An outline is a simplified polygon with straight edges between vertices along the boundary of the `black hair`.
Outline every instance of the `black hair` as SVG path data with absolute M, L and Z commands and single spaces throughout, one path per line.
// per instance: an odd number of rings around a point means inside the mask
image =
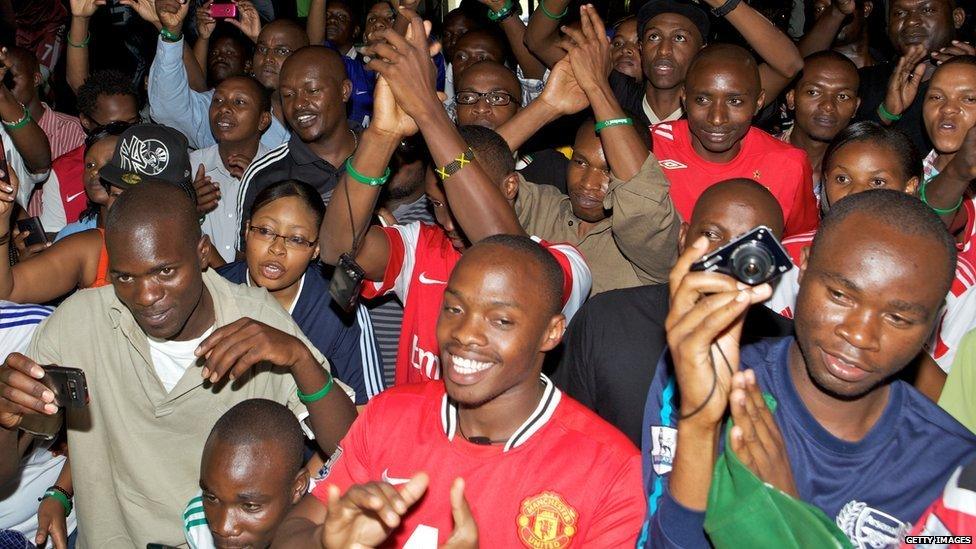
M 237 28 L 230 25 L 216 25 L 210 39 L 210 45 L 212 48 L 218 39 L 229 39 L 236 43 L 242 50 L 244 60 L 249 61 L 253 58 L 255 47 L 254 43 L 248 38 Z
M 515 161 L 514 156 L 506 141 L 496 131 L 480 126 L 468 125 L 459 127 L 459 132 L 463 140 L 474 152 L 479 164 L 496 185 L 515 171 Z
M 932 245 L 942 249 L 946 253 L 945 275 L 943 280 L 934 282 L 944 284 L 944 290 L 940 293 L 947 293 L 951 286 L 955 277 L 957 254 L 955 239 L 949 232 L 940 218 L 932 209 L 917 198 L 900 191 L 889 189 L 879 189 L 873 191 L 850 194 L 833 204 L 823 219 L 812 244 L 811 261 L 819 252 L 821 243 L 848 217 L 854 213 L 861 213 L 883 222 L 905 235 L 922 236 L 932 241 Z
M 132 96 L 138 110 L 139 106 L 139 94 L 132 80 L 132 76 L 116 70 L 109 69 L 93 72 L 77 90 L 77 105 L 79 112 L 91 118 L 96 109 L 98 97 L 105 95 L 127 95 Z
M 205 448 L 210 448 L 215 444 L 223 443 L 233 447 L 238 451 L 245 447 L 269 442 L 285 456 L 285 462 L 275 464 L 293 476 L 298 472 L 302 465 L 304 443 L 303 432 L 295 415 L 285 406 L 272 400 L 256 398 L 242 401 L 232 407 L 217 420 L 208 437 Z
M 338 5 L 342 5 L 350 15 L 350 24 L 354 27 L 361 26 L 362 20 L 360 12 L 357 6 L 355 6 L 348 0 L 331 0 L 326 4 L 326 8 Z
M 257 79 L 250 75 L 241 74 L 228 77 L 228 80 L 232 78 L 238 78 L 246 80 L 252 85 L 257 94 L 257 101 L 260 113 L 271 112 L 272 104 L 272 91 L 260 83 Z
M 186 244 L 196 247 L 202 236 L 200 223 L 193 191 L 192 182 L 177 185 L 158 179 L 148 178 L 137 184 L 130 187 L 117 198 L 108 212 L 105 219 L 106 243 L 110 245 L 113 239 L 109 236 L 116 232 L 123 234 L 128 238 L 133 232 L 134 227 L 147 225 L 175 227 L 185 240 Z
M 538 276 L 533 279 L 536 288 L 541 290 L 546 299 L 550 314 L 556 314 L 562 310 L 564 277 L 562 269 L 552 254 L 534 240 L 526 236 L 503 234 L 497 234 L 480 240 L 473 248 L 491 245 L 500 246 L 512 252 L 528 255 L 538 266 L 540 271 Z
M 858 93 L 858 89 L 860 82 L 860 76 L 856 65 L 847 57 L 837 51 L 828 49 L 810 54 L 804 58 L 803 67 L 793 82 L 794 87 L 803 77 L 808 65 L 813 62 L 823 60 L 835 61 L 843 65 L 851 71 L 857 78 L 854 88 L 856 94 Z
M 857 142 L 870 142 L 875 143 L 889 150 L 897 160 L 906 180 L 913 177 L 922 177 L 922 159 L 919 152 L 911 140 L 902 132 L 896 128 L 886 127 L 872 121 L 861 121 L 850 125 L 839 132 L 825 150 L 822 165 L 825 171 L 832 156 L 846 145 Z
M 950 58 L 938 66 L 933 74 L 933 78 L 936 72 L 937 73 L 944 67 L 959 64 L 969 65 L 975 67 L 976 67 L 976 55 L 959 55 Z
M 302 200 L 305 204 L 315 215 L 315 227 L 319 227 L 322 223 L 326 207 L 318 191 L 308 183 L 290 179 L 275 183 L 265 188 L 256 195 L 255 200 L 249 212 L 248 219 L 253 218 L 256 212 L 265 206 L 279 199 L 289 197 L 296 197 Z

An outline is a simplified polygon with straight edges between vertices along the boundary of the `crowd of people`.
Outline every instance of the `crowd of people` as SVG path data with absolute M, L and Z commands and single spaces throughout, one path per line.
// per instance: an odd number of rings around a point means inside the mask
M 529 15 L 515 0 L 466 0 L 444 15 L 422 0 L 40 0 L 0 0 L 0 257 L 0 394 L 0 548 L 525 547 L 947 547 L 971 542 L 976 523 L 976 8 L 962 0 L 644 0 L 613 21 L 621 6 L 539 0 Z

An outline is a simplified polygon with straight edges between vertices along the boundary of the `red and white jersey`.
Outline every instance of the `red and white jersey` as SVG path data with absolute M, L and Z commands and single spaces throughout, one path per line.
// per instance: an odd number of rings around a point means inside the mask
M 753 179 L 767 188 L 781 205 L 785 219 L 785 235 L 791 235 L 815 229 L 819 223 L 819 214 L 812 186 L 812 169 L 805 152 L 779 140 L 757 128 L 751 127 L 742 140 L 740 152 L 731 161 L 724 163 L 713 163 L 702 158 L 694 151 L 687 119 L 652 126 L 653 152 L 670 183 L 670 195 L 675 207 L 685 221 L 690 220 L 695 203 L 702 193 L 713 184 L 732 178 Z
M 970 463 L 957 469 L 950 478 L 941 496 L 923 513 L 907 536 L 934 536 L 941 539 L 932 540 L 924 545 L 904 542 L 899 546 L 903 549 L 913 549 L 917 547 L 924 547 L 928 549 L 946 549 L 967 546 L 972 543 L 962 538 L 971 538 L 976 529 L 976 465 Z
M 395 385 L 418 382 L 440 378 L 439 347 L 436 335 L 436 325 L 448 279 L 461 256 L 439 226 L 417 222 L 383 228 L 390 246 L 390 259 L 382 281 L 368 283 L 363 287 L 362 296 L 368 299 L 394 292 L 404 306 L 404 312 L 395 373 Z M 548 250 L 558 262 L 564 273 L 563 298 L 563 312 L 568 322 L 582 305 L 589 293 L 591 285 L 591 274 L 584 258 L 576 248 L 569 244 L 552 244 L 533 237 L 542 246 Z
M 613 548 L 634 546 L 645 512 L 639 452 L 622 433 L 577 402 L 562 393 L 543 375 L 544 390 L 541 402 L 505 445 L 475 445 L 459 434 L 458 408 L 448 397 L 442 381 L 394 387 L 373 398 L 340 444 L 341 453 L 316 482 L 312 494 L 324 503 L 328 500 L 328 485 L 336 484 L 344 493 L 351 485 L 381 480 L 398 486 L 418 472 L 426 472 L 431 479 L 426 494 L 404 517 L 400 527 L 393 531 L 385 546 L 406 547 L 435 547 L 446 542 L 453 529 L 449 492 L 455 477 L 465 480 L 465 495 L 478 527 L 481 546 L 491 548 L 563 549 L 573 547 Z
M 789 255 L 795 266 L 780 277 L 774 288 L 772 296 L 765 302 L 766 306 L 784 317 L 793 319 L 796 300 L 799 290 L 799 267 L 802 255 L 803 249 L 811 245 L 816 234 L 816 230 L 812 230 L 784 239 L 782 245 Z
M 963 203 L 962 207 L 966 213 L 967 219 L 966 223 L 961 233 L 961 242 L 957 243 L 957 249 L 960 256 L 965 258 L 971 263 L 976 265 L 976 196 L 968 196 L 963 196 Z
M 962 255 L 958 255 L 956 275 L 935 329 L 925 349 L 942 370 L 949 373 L 957 349 L 964 335 L 976 327 L 976 268 L 971 261 Z

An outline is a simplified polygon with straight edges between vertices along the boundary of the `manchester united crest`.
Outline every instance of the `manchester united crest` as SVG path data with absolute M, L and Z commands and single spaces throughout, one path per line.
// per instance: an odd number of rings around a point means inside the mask
M 577 531 L 578 512 L 557 493 L 548 491 L 527 498 L 522 501 L 517 521 L 519 537 L 525 546 L 534 549 L 561 549 L 569 546 Z

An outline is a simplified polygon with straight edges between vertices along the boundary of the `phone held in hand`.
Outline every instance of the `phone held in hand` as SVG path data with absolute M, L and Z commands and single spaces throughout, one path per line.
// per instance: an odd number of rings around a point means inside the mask
M 210 6 L 209 11 L 210 16 L 216 19 L 221 18 L 237 18 L 237 6 L 233 3 L 215 3 Z
M 790 270 L 794 266 L 788 254 L 767 226 L 759 226 L 691 264 L 690 271 L 716 272 L 728 275 L 748 285 L 755 286 L 768 282 Z
M 40 414 L 25 414 L 19 427 L 22 430 L 47 440 L 53 439 L 59 432 L 64 419 L 64 408 L 78 409 L 87 407 L 89 402 L 89 395 L 86 378 L 83 370 L 76 368 L 57 366 L 42 366 L 46 374 L 40 381 L 54 393 L 55 397 L 54 402 L 59 408 L 58 412 L 52 415 Z
M 17 220 L 17 227 L 20 232 L 29 231 L 29 235 L 25 241 L 25 246 L 32 246 L 38 244 L 47 244 L 48 240 L 47 236 L 41 223 L 40 218 L 35 216 L 25 219 Z
M 352 311 L 356 305 L 365 279 L 365 273 L 355 260 L 351 253 L 342 253 L 333 274 L 329 290 L 331 296 L 341 308 L 347 312 Z

